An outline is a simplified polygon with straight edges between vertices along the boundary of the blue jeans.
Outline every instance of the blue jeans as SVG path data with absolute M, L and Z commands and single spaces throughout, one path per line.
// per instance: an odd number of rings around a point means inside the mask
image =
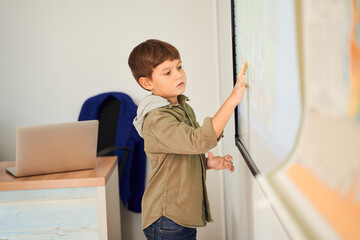
M 164 217 L 161 217 L 151 225 L 145 229 L 144 228 L 144 233 L 148 240 L 196 240 L 196 232 L 197 234 L 196 228 L 188 228 L 177 224 L 171 220 L 163 216 Z

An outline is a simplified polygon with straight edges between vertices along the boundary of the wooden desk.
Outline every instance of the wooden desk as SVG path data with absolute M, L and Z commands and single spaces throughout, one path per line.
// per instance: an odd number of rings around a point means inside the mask
M 6 172 L 5 168 L 15 166 L 15 162 L 0 162 L 0 239 L 67 239 L 112 239 L 117 240 L 121 238 L 120 212 L 117 161 L 117 157 L 98 157 L 95 169 L 17 178 Z

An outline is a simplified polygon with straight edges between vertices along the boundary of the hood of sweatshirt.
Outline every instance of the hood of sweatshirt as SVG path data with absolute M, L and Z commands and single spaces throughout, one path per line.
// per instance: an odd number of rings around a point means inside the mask
M 140 103 L 137 110 L 137 115 L 133 121 L 133 124 L 141 137 L 142 137 L 142 128 L 144 119 L 147 113 L 152 110 L 158 108 L 166 106 L 172 104 L 168 100 L 162 97 L 153 95 L 152 94 L 147 96 L 140 102 Z

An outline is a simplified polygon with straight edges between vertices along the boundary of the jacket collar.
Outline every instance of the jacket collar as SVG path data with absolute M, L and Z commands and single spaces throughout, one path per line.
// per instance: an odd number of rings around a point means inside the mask
M 190 101 L 190 99 L 186 96 L 182 94 L 178 96 L 178 104 L 173 104 L 171 103 L 166 107 L 171 108 L 174 106 L 178 106 L 179 105 L 183 107 L 183 108 L 185 107 L 185 103 L 186 101 Z

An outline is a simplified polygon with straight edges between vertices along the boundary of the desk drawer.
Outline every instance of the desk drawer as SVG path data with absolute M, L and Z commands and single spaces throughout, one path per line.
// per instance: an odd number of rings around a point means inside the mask
M 85 187 L 83 188 L 71 188 L 49 189 L 32 190 L 6 191 L 0 192 L 0 239 L 36 239 L 40 240 L 45 239 L 99 239 L 97 190 L 96 187 Z

